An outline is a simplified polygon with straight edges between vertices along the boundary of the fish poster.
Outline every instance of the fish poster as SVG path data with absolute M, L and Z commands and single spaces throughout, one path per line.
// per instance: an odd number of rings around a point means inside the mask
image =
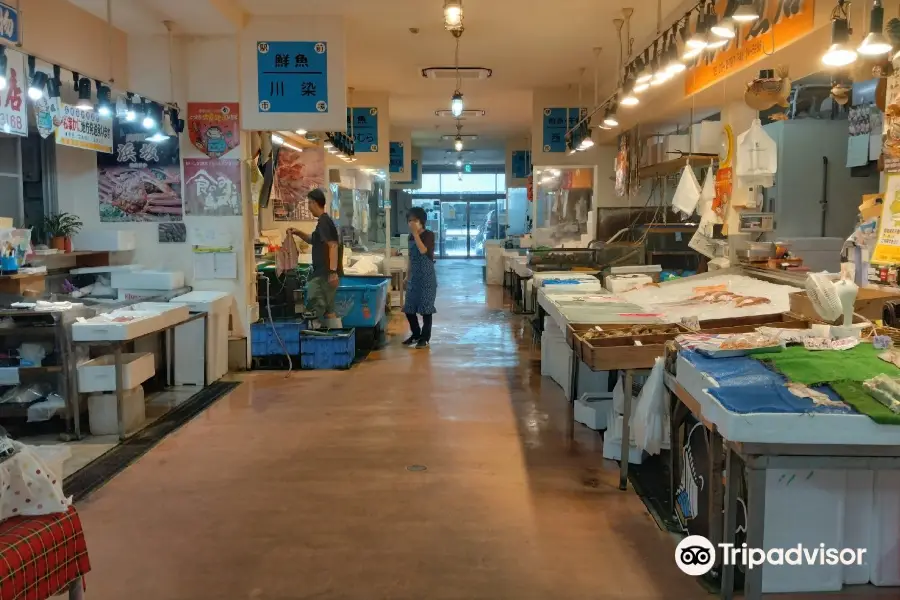
M 298 152 L 285 147 L 280 148 L 271 197 L 273 208 L 273 217 L 275 221 L 315 221 L 308 209 L 307 194 L 314 189 L 326 187 L 326 173 L 323 148 L 313 148 Z
M 200 151 L 212 158 L 218 158 L 240 146 L 239 103 L 197 103 L 189 102 L 187 106 L 187 128 L 191 144 Z
M 158 222 L 181 221 L 183 216 L 180 150 L 177 138 L 170 138 L 160 142 L 147 141 L 152 134 L 136 123 L 120 123 L 114 119 L 113 130 L 113 153 L 97 153 L 100 222 Z
M 241 178 L 240 159 L 231 159 L 184 158 L 184 214 L 190 216 L 238 216 L 242 215 L 241 194 Z

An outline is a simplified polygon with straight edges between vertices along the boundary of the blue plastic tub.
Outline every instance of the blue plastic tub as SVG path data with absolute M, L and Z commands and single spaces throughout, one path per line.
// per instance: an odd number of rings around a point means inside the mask
M 385 276 L 343 276 L 337 290 L 335 303 L 337 315 L 342 319 L 342 325 L 346 328 L 375 328 L 385 316 L 385 310 L 390 282 L 390 278 Z
M 274 335 L 271 323 L 265 322 L 251 324 L 251 356 L 262 356 L 285 355 L 285 347 L 288 354 L 293 355 L 300 354 L 300 345 L 301 331 L 307 329 L 306 322 L 275 322 L 274 325 L 279 337 L 284 344 L 284 349 Z
M 344 329 L 340 330 L 332 330 L 325 333 L 305 333 L 301 334 L 300 356 L 302 369 L 346 369 L 350 368 L 355 358 L 356 350 L 355 329 Z

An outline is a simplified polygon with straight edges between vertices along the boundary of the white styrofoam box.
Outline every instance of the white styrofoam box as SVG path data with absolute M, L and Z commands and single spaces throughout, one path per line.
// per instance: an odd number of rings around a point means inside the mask
M 693 125 L 692 124 L 690 145 L 692 153 L 714 154 L 718 154 L 720 147 L 722 135 L 722 126 L 720 122 L 710 121 L 704 121 Z
M 601 431 L 607 429 L 607 421 L 609 410 L 612 400 L 608 398 L 597 398 L 589 394 L 585 394 L 575 401 L 574 412 L 575 421 L 582 424 L 595 431 Z
M 876 516 L 874 510 L 874 471 L 864 470 L 847 470 L 847 480 L 842 548 L 870 548 L 872 528 L 884 526 Z M 875 551 L 873 546 L 867 553 L 866 564 L 860 565 L 845 565 L 843 571 L 843 584 L 848 585 L 862 585 L 869 582 L 871 566 L 875 557 L 867 555 Z M 895 543 L 900 537 L 900 531 L 895 530 L 893 539 Z
M 101 392 L 111 392 L 116 389 L 115 366 L 114 355 L 110 354 L 92 360 L 78 366 L 78 389 L 80 393 Z M 125 389 L 132 389 L 154 376 L 155 368 L 154 359 L 152 353 L 128 353 L 122 355 L 123 385 Z
M 164 296 L 170 292 L 170 290 L 160 290 L 162 289 L 148 290 L 126 289 L 119 288 L 117 291 L 118 300 L 125 301 L 131 301 L 135 302 L 154 299 Z
M 609 428 L 604 435 L 603 440 L 603 457 L 608 460 L 621 461 L 621 438 L 617 439 L 613 439 L 609 437 Z M 642 464 L 645 452 L 630 444 L 628 454 L 628 463 L 638 465 Z
M 20 383 L 19 372 L 19 367 L 0 367 L 0 385 L 17 385 Z
M 793 470 L 771 469 L 766 471 L 766 483 L 764 547 L 767 551 L 774 548 L 792 548 L 800 544 L 807 549 L 818 548 L 823 544 L 825 548 L 842 548 L 845 510 L 846 471 L 801 469 Z M 786 593 L 839 591 L 843 586 L 844 570 L 842 565 L 766 565 L 763 572 L 763 593 Z
M 141 270 L 139 271 L 117 271 L 112 273 L 111 280 L 111 287 L 137 290 L 172 290 L 184 286 L 184 273 L 180 271 L 169 271 Z
M 118 311 L 114 314 L 137 317 L 133 320 L 128 322 L 114 322 L 97 317 L 72 324 L 72 341 L 121 341 L 134 339 L 161 329 L 165 327 L 165 318 L 159 313 Z
M 118 415 L 116 393 L 111 394 L 92 394 L 88 396 L 89 423 L 91 435 L 118 435 Z M 123 427 L 125 433 L 131 433 L 143 426 L 146 417 L 143 387 L 138 386 L 123 393 Z
M 639 273 L 646 274 L 657 274 L 661 273 L 662 269 L 661 265 L 628 265 L 626 266 L 614 266 L 610 268 L 610 273 L 615 275 Z
M 103 229 L 87 229 L 79 232 L 72 237 L 72 245 L 74 251 L 116 251 L 135 250 L 137 238 L 135 231 L 127 231 Z
M 900 471 L 892 470 L 879 470 L 874 473 L 874 480 L 872 522 L 870 542 L 868 546 L 869 577 L 872 584 L 887 587 L 900 585 Z
M 69 273 L 74 275 L 89 274 L 96 274 L 111 273 L 115 271 L 131 271 L 144 269 L 141 265 L 119 265 L 117 266 L 111 266 L 89 267 L 69 269 Z
M 605 436 L 618 441 L 621 441 L 622 435 L 622 428 L 624 420 L 623 416 L 610 405 L 607 420 L 607 430 Z M 631 444 L 634 444 L 634 429 L 632 425 L 629 430 L 629 440 Z M 630 419 L 630 424 L 633 425 L 633 421 Z
M 196 385 L 204 385 L 204 368 L 206 372 L 206 379 L 210 383 L 223 377 L 228 372 L 228 337 L 230 308 L 233 302 L 232 295 L 224 292 L 206 291 L 195 291 L 173 298 L 170 302 L 196 313 L 207 312 L 207 321 L 205 329 L 203 321 L 199 320 L 176 327 L 174 343 L 176 347 L 175 374 L 175 385 L 191 384 Z M 206 343 L 206 352 L 203 351 L 203 343 Z
M 311 264 L 312 262 L 312 255 L 310 254 L 298 254 L 298 264 Z
M 609 275 L 605 278 L 604 287 L 612 293 L 619 293 L 624 292 L 653 283 L 652 277 L 644 274 L 625 274 L 621 275 Z
M 666 136 L 663 145 L 663 150 L 662 161 L 671 160 L 679 157 L 679 152 L 684 153 L 689 153 L 690 145 L 689 136 L 682 134 L 671 134 Z
M 131 310 L 161 314 L 166 326 L 171 326 L 183 321 L 189 317 L 191 311 L 189 306 L 164 302 L 138 302 L 130 307 Z

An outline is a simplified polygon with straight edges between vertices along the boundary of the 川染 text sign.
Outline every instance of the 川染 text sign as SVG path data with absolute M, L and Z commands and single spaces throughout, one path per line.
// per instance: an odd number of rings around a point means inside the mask
M 329 108 L 328 95 L 328 64 L 327 43 L 320 41 L 259 41 L 257 47 L 258 109 L 264 113 L 327 113 Z

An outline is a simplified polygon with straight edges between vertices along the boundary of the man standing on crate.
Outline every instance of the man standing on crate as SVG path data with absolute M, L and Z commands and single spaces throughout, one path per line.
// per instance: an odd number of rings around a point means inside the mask
M 317 219 L 317 225 L 311 235 L 292 228 L 289 232 L 311 245 L 312 259 L 312 274 L 306 288 L 307 292 L 305 304 L 310 317 L 315 319 L 314 327 L 341 328 L 342 324 L 336 313 L 335 306 L 336 292 L 340 282 L 339 278 L 343 271 L 343 248 L 339 240 L 338 230 L 332 218 L 325 212 L 326 198 L 321 189 L 314 189 L 307 194 L 309 212 Z

